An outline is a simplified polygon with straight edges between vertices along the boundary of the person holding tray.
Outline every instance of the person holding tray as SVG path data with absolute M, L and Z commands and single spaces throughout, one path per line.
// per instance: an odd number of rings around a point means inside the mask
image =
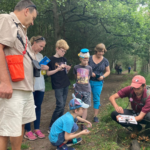
M 120 90 L 116 93 L 111 96 L 110 97 L 109 99 L 115 109 L 111 114 L 112 119 L 124 127 L 131 127 L 131 128 L 134 133 L 138 133 L 142 128 L 141 124 L 146 124 L 145 128 L 147 129 L 150 128 L 150 91 L 149 86 L 146 86 L 146 81 L 144 77 L 140 75 L 137 75 L 133 77 L 131 85 L 124 88 Z M 129 98 L 129 102 L 131 102 L 131 109 L 123 109 L 120 105 L 119 107 L 115 100 L 119 98 L 124 98 L 127 97 Z M 133 122 L 128 122 L 128 120 L 125 121 L 127 122 L 122 122 L 121 120 L 121 116 L 123 115 L 127 115 L 134 116 L 136 121 L 137 121 L 137 124 L 131 123 Z

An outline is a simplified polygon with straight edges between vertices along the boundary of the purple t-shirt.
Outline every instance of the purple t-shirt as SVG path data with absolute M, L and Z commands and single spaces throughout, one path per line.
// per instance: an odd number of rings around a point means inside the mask
M 131 86 L 128 86 L 124 88 L 119 91 L 118 90 L 118 95 L 122 98 L 131 96 L 130 95 L 130 93 L 132 93 L 132 97 L 133 101 L 134 101 L 136 102 L 131 102 L 131 106 L 134 111 L 138 113 L 140 113 L 142 111 L 143 113 L 147 113 L 150 112 L 150 96 L 148 97 L 146 101 L 144 106 L 143 107 L 137 104 L 141 104 L 139 103 L 143 104 L 140 97 L 139 99 L 138 99 L 135 94 L 133 90 L 132 88 L 131 90 Z M 143 98 L 146 98 L 147 96 L 146 91 L 147 93 L 147 89 L 146 88 L 144 89 Z M 137 106 L 137 110 L 136 108 Z
M 75 65 L 73 71 L 73 73 L 77 76 L 75 88 L 76 91 L 87 92 L 91 92 L 91 87 L 89 81 L 89 79 L 92 75 L 92 70 L 91 66 L 88 65 L 88 66 Z

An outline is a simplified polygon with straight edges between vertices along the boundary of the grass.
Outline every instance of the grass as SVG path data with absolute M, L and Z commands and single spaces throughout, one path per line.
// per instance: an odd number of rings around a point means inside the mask
M 116 70 L 115 69 L 111 69 L 111 74 L 116 74 Z
M 134 75 L 135 73 L 132 69 L 130 72 L 131 75 Z
M 23 143 L 21 146 L 21 150 L 25 150 L 29 149 L 29 145 L 27 143 Z M 9 150 L 12 150 L 11 147 L 6 148 Z
M 146 84 L 149 85 L 150 85 L 150 74 L 138 73 L 143 76 L 144 76 L 146 80 Z
M 112 150 L 123 150 L 124 148 L 124 147 L 122 148 L 116 143 L 117 133 L 122 127 L 118 124 L 112 120 L 110 115 L 113 110 L 114 112 L 114 109 L 112 105 L 111 104 L 107 104 L 106 106 L 101 112 L 99 116 L 100 122 L 97 124 L 93 124 L 93 125 L 92 129 L 88 129 L 92 132 L 87 136 L 83 136 L 83 144 L 81 145 L 76 146 L 76 150 Z M 117 101 L 118 105 L 123 107 L 124 108 L 126 107 L 128 103 L 128 99 L 123 99 L 125 100 L 118 99 Z
M 82 135 L 83 143 L 82 145 L 77 145 L 75 146 L 76 150 L 125 150 L 129 149 L 130 143 L 131 143 L 131 139 L 129 138 L 130 134 L 120 125 L 111 119 L 111 112 L 115 110 L 113 106 L 109 103 L 104 107 L 103 107 L 99 115 L 100 122 L 96 124 L 93 123 L 93 127 L 90 129 L 89 127 L 89 129 L 91 132 L 89 135 L 83 136 Z M 116 100 L 117 104 L 122 107 L 125 108 L 128 106 L 128 98 L 123 98 L 125 99 L 118 98 L 120 99 Z M 131 80 L 132 78 L 130 75 L 130 79 L 129 79 L 121 85 L 121 88 L 125 87 L 131 84 Z M 142 146 L 141 150 L 150 150 L 150 147 L 146 147 Z M 118 146 L 117 142 L 117 139 L 118 135 L 121 142 Z M 114 91 L 114 93 L 116 92 L 118 91 Z M 149 80 L 150 82 L 150 79 Z
M 45 91 L 51 91 L 52 90 L 52 86 L 50 77 L 46 77 L 45 80 Z
M 75 146 L 76 150 L 125 150 L 125 148 L 124 144 L 122 149 L 116 142 L 117 132 L 118 131 L 123 128 L 122 127 L 111 119 L 111 115 L 110 117 L 111 112 L 115 110 L 113 106 L 109 103 L 101 110 L 101 111 L 99 115 L 100 122 L 97 124 L 93 124 L 93 126 L 90 130 L 90 128 L 88 129 L 92 132 L 88 135 L 87 136 L 83 136 L 83 143 L 84 144 Z M 119 99 L 116 101 L 118 105 L 124 107 L 122 108 L 126 108 L 128 104 L 128 98 L 122 99 L 124 100 Z M 128 85 L 131 81 L 131 79 L 121 85 L 121 87 L 124 87 Z

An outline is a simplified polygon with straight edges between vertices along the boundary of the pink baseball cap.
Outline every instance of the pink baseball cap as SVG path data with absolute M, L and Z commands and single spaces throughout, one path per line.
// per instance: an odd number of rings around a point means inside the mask
M 144 77 L 140 75 L 135 75 L 137 76 L 134 76 L 132 80 L 131 87 L 138 88 L 143 84 L 146 84 L 146 81 Z

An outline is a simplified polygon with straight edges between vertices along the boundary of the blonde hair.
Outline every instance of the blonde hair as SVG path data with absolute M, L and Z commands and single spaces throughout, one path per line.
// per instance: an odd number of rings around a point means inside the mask
M 57 49 L 58 48 L 62 48 L 66 50 L 70 49 L 69 48 L 69 46 L 65 40 L 61 39 L 57 41 L 56 44 Z
M 45 39 L 44 40 L 41 40 L 40 38 L 42 38 L 42 36 L 38 35 L 38 36 L 33 36 L 33 37 L 31 37 L 30 42 L 32 46 L 36 40 L 36 43 L 42 42 L 41 41 L 44 41 L 46 42 Z M 39 40 L 38 40 L 39 39 Z
M 96 51 L 94 52 L 100 52 L 104 50 L 104 52 L 107 52 L 107 50 L 104 44 L 102 43 L 98 44 L 97 44 L 94 50 Z

